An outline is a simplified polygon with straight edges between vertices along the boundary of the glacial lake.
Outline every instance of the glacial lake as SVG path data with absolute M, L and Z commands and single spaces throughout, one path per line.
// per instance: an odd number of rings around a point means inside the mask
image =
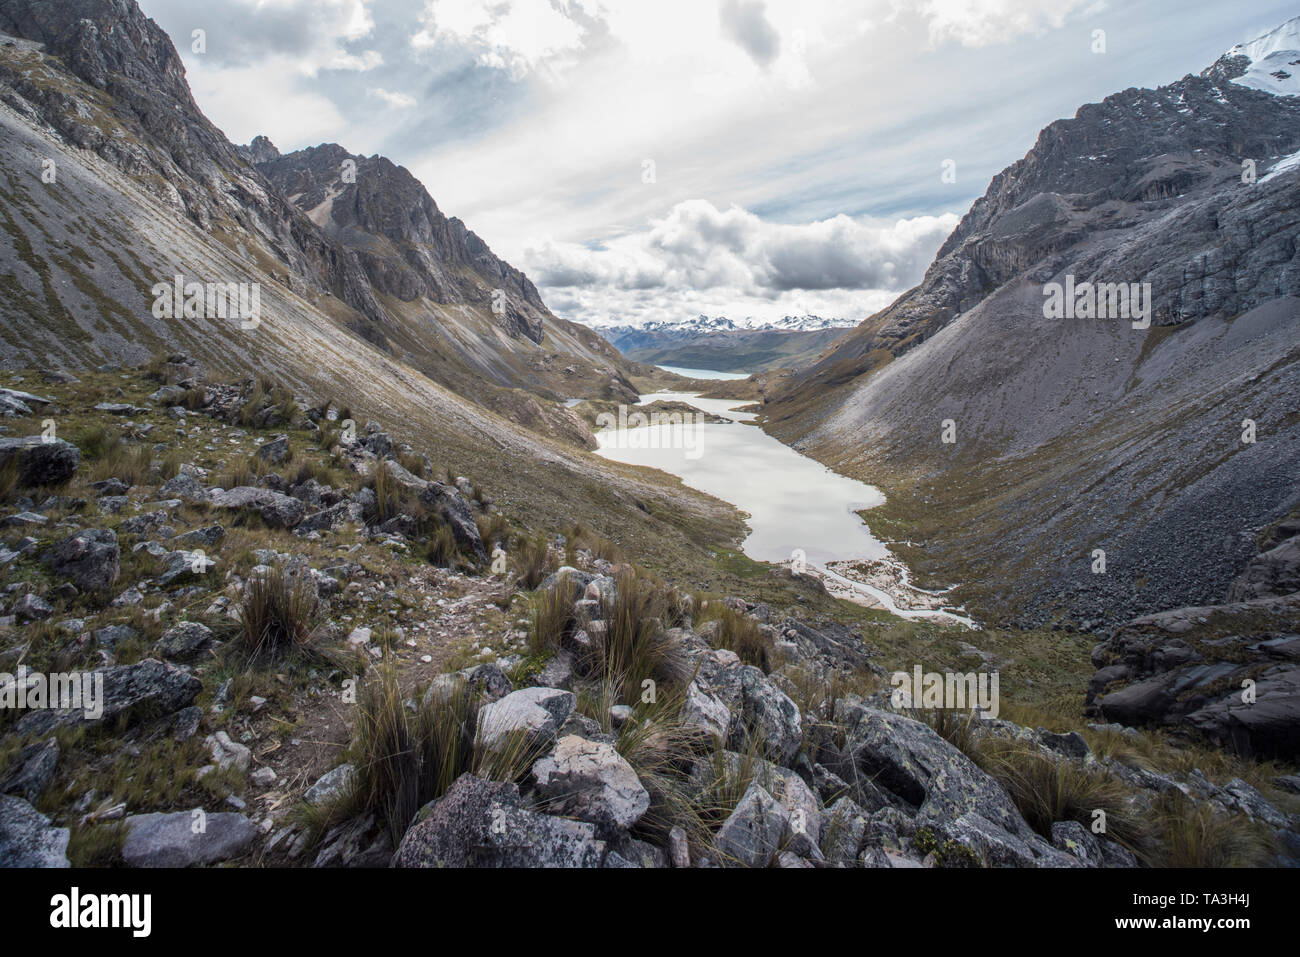
M 640 406 L 657 401 L 682 402 L 731 421 L 724 423 L 668 423 L 596 431 L 597 454 L 618 462 L 654 468 L 679 476 L 685 484 L 735 505 L 748 515 L 749 534 L 742 546 L 744 553 L 755 560 L 777 564 L 790 562 L 800 551 L 805 562 L 842 587 L 870 595 L 892 612 L 905 617 L 942 617 L 965 623 L 969 620 L 958 614 L 900 609 L 889 594 L 866 584 L 846 579 L 825 568 L 827 562 L 857 559 L 879 560 L 890 556 L 887 546 L 874 536 L 855 511 L 883 504 L 885 496 L 872 486 L 839 474 L 788 447 L 752 423 L 755 413 L 734 411 L 750 402 L 703 398 L 695 394 L 665 391 L 640 396 Z M 629 407 L 627 413 L 634 416 L 638 407 Z
M 708 380 L 740 380 L 748 378 L 751 373 L 741 373 L 661 365 L 656 368 L 689 378 Z

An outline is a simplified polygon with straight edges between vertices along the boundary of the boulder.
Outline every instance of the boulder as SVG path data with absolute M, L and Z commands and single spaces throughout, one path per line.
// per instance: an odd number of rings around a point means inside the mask
M 826 860 L 833 864 L 851 865 L 856 862 L 864 841 L 868 825 L 868 816 L 865 810 L 849 797 L 842 797 L 827 809 L 825 831 L 822 848 Z
M 207 503 L 210 497 L 209 492 L 194 476 L 184 473 L 179 473 L 158 488 L 158 499 L 178 499 L 193 504 Z
M 252 757 L 251 750 L 246 746 L 231 739 L 226 731 L 220 729 L 204 741 L 216 766 L 223 770 L 232 768 L 240 772 L 246 772 L 250 769 Z
M 255 823 L 242 815 L 234 813 L 208 813 L 200 810 L 169 813 L 154 813 L 128 816 L 125 821 L 126 835 L 122 849 L 123 860 L 131 867 L 185 867 L 222 861 L 238 856 L 250 847 L 258 833 Z
M 826 819 L 820 803 L 814 791 L 795 772 L 768 762 L 761 776 L 762 782 L 766 790 L 787 812 L 789 824 L 787 833 L 783 837 L 784 846 L 800 857 L 821 857 L 820 846 L 824 835 Z
M 161 658 L 177 661 L 192 661 L 213 645 L 214 639 L 212 631 L 203 624 L 196 622 L 182 621 L 166 630 L 153 647 L 153 652 Z
M 282 465 L 288 458 L 290 453 L 289 440 L 286 435 L 278 435 L 257 448 L 256 455 L 262 460 L 275 465 Z
M 1059 821 L 1052 824 L 1052 845 L 1059 850 L 1075 857 L 1086 867 L 1101 867 L 1105 863 L 1100 841 L 1084 825 L 1077 821 Z
M 761 734 L 765 756 L 778 764 L 789 766 L 797 755 L 803 740 L 802 719 L 797 705 L 768 679 L 758 667 L 744 665 L 739 671 L 742 696 L 742 721 L 751 733 Z
M 79 530 L 56 545 L 50 559 L 51 569 L 54 575 L 68 579 L 81 591 L 104 591 L 109 589 L 120 575 L 120 550 L 116 533 L 110 529 L 89 528 Z
M 533 687 L 515 691 L 496 701 L 488 703 L 480 709 L 478 721 L 478 739 L 483 748 L 494 749 L 505 744 L 519 734 L 524 735 L 531 746 L 542 747 L 554 739 L 557 731 L 576 707 L 576 696 L 571 692 L 558 689 Z
M 574 735 L 560 738 L 554 750 L 533 765 L 532 774 L 539 795 L 548 811 L 595 824 L 600 833 L 607 834 L 630 829 L 648 810 L 650 802 L 649 794 L 630 765 L 613 746 Z
M 759 785 L 752 783 L 715 836 L 715 844 L 720 854 L 729 862 L 752 868 L 767 867 L 778 850 L 789 825 L 789 817 L 784 807 Z
M 1018 865 L 1035 864 L 1041 859 L 1062 867 L 1061 855 L 1032 830 L 1001 785 L 927 725 L 903 715 L 867 707 L 850 732 L 844 748 L 856 771 L 916 809 L 916 824 L 929 826 L 976 852 L 987 863 L 996 867 L 1015 860 Z
M 66 855 L 71 832 L 66 828 L 53 827 L 47 817 L 41 814 L 27 801 L 11 795 L 0 795 L 0 868 L 66 868 L 71 866 Z
M 34 592 L 28 592 L 20 597 L 9 610 L 19 623 L 25 623 L 49 618 L 53 613 L 53 608 L 50 603 Z
M 241 486 L 232 489 L 215 491 L 210 498 L 216 508 L 257 512 L 265 523 L 272 528 L 294 528 L 304 519 L 306 506 L 299 500 L 269 489 Z
M 197 677 L 156 659 L 146 659 L 138 663 L 97 669 L 90 676 L 92 682 L 103 681 L 102 713 L 97 716 L 87 715 L 85 709 L 45 709 L 28 712 L 17 722 L 16 729 L 22 734 L 43 734 L 59 726 L 110 724 L 125 715 L 129 721 L 169 715 L 193 703 L 203 685 Z
M 488 556 L 481 539 L 472 509 L 461 494 L 453 487 L 437 482 L 426 483 L 419 495 L 419 501 L 428 509 L 439 516 L 450 528 L 458 546 L 465 554 L 474 558 L 481 564 L 488 563 Z
M 0 793 L 17 795 L 34 804 L 48 785 L 54 773 L 60 753 L 60 749 L 57 739 L 51 737 L 46 740 L 29 744 L 22 748 L 11 765 L 8 773 L 0 782 Z
M 76 473 L 80 460 L 80 450 L 74 445 L 62 440 L 46 441 L 41 435 L 12 438 L 0 437 L 0 468 L 7 467 L 11 461 L 17 460 L 18 481 L 21 486 L 44 486 L 61 484 L 71 479 Z
M 1261 597 L 1287 595 L 1300 591 L 1300 536 L 1294 536 L 1255 557 L 1229 588 L 1228 596 L 1229 602 L 1238 602 Z
M 1082 867 L 1078 859 L 1069 854 L 1056 850 L 1031 831 L 1018 835 L 972 809 L 954 818 L 940 820 L 933 824 L 934 836 L 941 842 L 951 842 L 971 852 L 975 863 L 985 867 Z
M 517 786 L 512 783 L 493 782 L 466 774 L 457 779 L 443 796 L 421 810 L 414 825 L 407 831 L 392 861 L 395 867 L 455 868 L 480 867 L 506 868 L 600 867 L 607 851 L 590 823 L 541 814 L 523 807 Z
M 356 771 L 352 764 L 345 763 L 337 766 L 319 778 L 305 793 L 303 798 L 306 803 L 316 806 L 332 802 L 346 794 L 356 785 Z

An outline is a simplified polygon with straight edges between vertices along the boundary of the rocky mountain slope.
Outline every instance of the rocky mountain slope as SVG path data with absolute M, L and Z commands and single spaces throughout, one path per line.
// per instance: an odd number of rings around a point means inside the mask
M 850 625 L 814 617 L 831 606 L 788 577 L 763 600 L 684 593 L 620 559 L 610 542 L 573 525 L 530 533 L 504 518 L 494 485 L 451 474 L 374 422 L 350 435 L 341 409 L 251 382 L 214 381 L 190 356 L 169 355 L 139 369 L 39 378 L 7 376 L 0 472 L 0 866 L 197 866 L 217 864 L 334 867 L 1102 867 L 1287 864 L 1299 853 L 1300 779 L 1278 768 L 1207 752 L 1116 724 L 1068 726 L 1059 708 L 1043 719 L 1020 703 L 1015 720 L 956 716 L 896 699 L 884 679 L 919 652 L 940 668 L 973 654 L 986 664 L 1008 655 L 1006 710 L 1034 688 L 1050 694 L 1072 652 L 1068 637 L 1038 671 L 1013 636 L 979 635 L 980 650 L 939 629 L 912 634 L 869 616 Z M 68 673 L 102 683 L 98 708 L 36 695 L 47 676 Z M 66 422 L 65 438 L 41 439 L 44 418 Z M 1262 569 L 1250 587 L 1274 580 Z
M 8 188 L 12 298 L 2 314 L 11 363 L 40 355 L 67 362 L 69 339 L 91 347 L 90 356 L 141 360 L 157 348 L 184 344 L 150 315 L 153 283 L 170 280 L 177 270 L 157 264 L 147 241 L 120 225 L 163 214 L 162 222 L 180 217 L 241 261 L 242 270 L 215 262 L 193 263 L 185 275 L 199 282 L 259 281 L 287 290 L 349 332 L 460 393 L 511 414 L 517 404 L 501 391 L 522 388 L 555 399 L 627 395 L 623 378 L 632 368 L 598 336 L 551 315 L 526 277 L 499 259 L 458 220 L 445 218 L 417 180 L 384 158 L 350 157 L 337 145 L 281 157 L 264 137 L 257 153 L 233 146 L 203 115 L 191 98 L 181 62 L 164 33 L 129 0 L 89 0 L 55 5 L 8 0 L 0 8 L 0 31 L 12 37 L 0 45 L 0 99 L 5 105 L 6 170 L 27 173 Z M 88 203 L 74 225 L 82 238 L 60 237 L 73 261 L 64 267 L 43 250 L 28 251 L 37 218 L 57 220 L 61 196 L 68 211 L 91 154 L 112 168 L 112 175 L 88 168 L 89 180 L 129 179 L 156 208 L 138 211 L 135 196 L 104 198 L 113 211 Z M 119 324 L 80 322 L 78 295 L 93 285 Z M 56 317 L 34 341 L 20 333 L 20 324 L 43 312 Z M 32 133 L 57 140 L 49 147 L 29 139 Z M 60 146 L 78 150 L 73 156 L 59 156 Z M 519 416 L 536 426 L 538 415 Z
M 350 407 L 358 421 L 384 414 L 405 439 L 437 450 L 466 471 L 503 470 L 502 503 L 508 510 L 583 519 L 661 556 L 692 555 L 708 566 L 710 552 L 693 541 L 729 541 L 742 527 L 732 510 L 690 491 L 662 489 L 629 471 L 584 454 L 591 432 L 560 400 L 578 396 L 624 401 L 635 392 L 625 376 L 634 368 L 594 334 L 556 319 L 535 303 L 531 285 L 450 220 L 444 220 L 416 182 L 384 160 L 361 160 L 348 220 L 313 222 L 205 118 L 190 98 L 179 59 L 164 33 L 129 0 L 82 0 L 65 4 L 4 0 L 0 11 L 0 116 L 0 338 L 5 368 L 84 370 L 172 352 L 186 352 L 222 378 L 262 376 L 297 394 L 326 397 Z M 200 307 L 188 316 L 155 315 L 154 285 L 185 281 L 258 288 L 260 316 L 256 323 Z M 367 174 L 418 202 L 426 217 L 404 234 L 385 219 L 383 193 Z M 421 243 L 439 227 L 458 250 Z M 506 292 L 501 316 L 491 306 L 497 283 Z M 271 159 L 273 147 L 262 142 L 260 156 Z M 427 283 L 417 289 L 398 276 Z
M 1231 51 L 1204 72 L 1154 90 L 1125 90 L 1044 129 L 1028 155 L 998 175 L 943 246 L 920 285 L 858 327 L 816 364 L 774 384 L 766 408 L 768 430 L 836 468 L 882 486 L 892 500 L 876 521 L 895 524 L 896 537 L 928 543 L 909 558 L 943 584 L 962 582 L 968 608 L 1030 624 L 1064 621 L 1091 628 L 1182 605 L 1218 604 L 1270 529 L 1300 506 L 1300 272 L 1296 242 L 1300 172 L 1286 162 L 1300 147 L 1300 99 L 1238 81 L 1258 71 L 1243 50 L 1276 51 L 1296 29 L 1295 20 L 1268 37 Z M 1151 326 L 1116 313 L 1113 318 L 1045 318 L 1046 289 L 1075 282 L 1150 284 Z

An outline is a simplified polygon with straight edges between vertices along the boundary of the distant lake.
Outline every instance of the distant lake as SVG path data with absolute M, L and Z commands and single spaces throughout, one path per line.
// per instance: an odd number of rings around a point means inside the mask
M 749 378 L 750 373 L 743 373 L 729 372 L 662 365 L 657 368 L 688 378 L 722 380 L 737 380 Z
M 777 564 L 789 562 L 796 554 L 849 588 L 871 595 L 893 613 L 912 618 L 939 617 L 965 622 L 965 617 L 941 612 L 900 609 L 889 594 L 865 584 L 854 583 L 826 569 L 827 562 L 857 559 L 879 560 L 891 556 L 886 545 L 874 536 L 857 511 L 881 505 L 886 499 L 877 488 L 837 473 L 789 447 L 752 423 L 755 413 L 736 411 L 748 401 L 702 398 L 697 394 L 664 391 L 640 396 L 640 406 L 657 401 L 682 402 L 730 421 L 719 423 L 666 423 L 622 430 L 610 429 L 596 432 L 597 455 L 623 463 L 651 467 L 679 476 L 688 485 L 731 503 L 747 514 L 750 531 L 741 548 L 752 559 Z

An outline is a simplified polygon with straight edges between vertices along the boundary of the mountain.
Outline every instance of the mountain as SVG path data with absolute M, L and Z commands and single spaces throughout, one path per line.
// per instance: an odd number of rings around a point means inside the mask
M 497 503 L 526 524 L 588 519 L 624 543 L 639 540 L 653 551 L 707 556 L 682 529 L 702 521 L 706 537 L 739 524 L 723 506 L 688 491 L 671 493 L 581 452 L 591 442 L 589 428 L 558 400 L 581 396 L 625 401 L 636 393 L 626 377 L 636 369 L 595 333 L 551 316 L 526 277 L 502 261 L 459 221 L 445 217 L 411 174 L 381 157 L 356 158 L 356 183 L 339 182 L 342 147 L 326 146 L 281 156 L 266 136 L 241 149 L 228 141 L 195 104 L 169 37 L 130 0 L 0 1 L 0 245 L 0 336 L 4 368 L 71 369 L 141 363 L 159 354 L 186 353 L 217 380 L 257 376 L 307 400 L 332 397 L 462 471 L 502 475 Z M 192 315 L 171 309 L 176 276 L 201 288 L 256 290 L 260 321 L 251 323 L 204 308 L 202 294 Z
M 510 404 L 496 389 L 525 388 L 557 399 L 579 394 L 605 399 L 628 394 L 620 379 L 631 369 L 597 335 L 551 316 L 530 280 L 497 256 L 456 218 L 448 219 L 412 174 L 381 157 L 353 157 L 334 143 L 282 157 L 266 136 L 243 148 L 233 146 L 198 110 L 185 83 L 183 67 L 167 36 L 128 0 L 83 0 L 54 7 L 22 0 L 0 3 L 0 30 L 40 44 L 47 52 L 11 44 L 2 64 L 7 104 L 25 118 L 53 130 L 69 144 L 94 152 L 154 198 L 217 237 L 238 244 L 250 232 L 268 255 L 266 273 L 296 294 L 328 297 L 336 317 L 354 332 L 457 391 L 489 404 Z M 113 288 L 112 297 L 126 312 L 149 304 L 144 276 L 113 275 L 112 262 L 94 284 Z M 114 352 L 128 344 L 111 333 L 82 330 Z M 57 344 L 37 339 L 26 347 L 61 354 Z
M 1291 63 L 1298 20 L 1229 52 L 1206 70 L 1154 90 L 1126 89 L 1045 128 L 1026 156 L 997 175 L 945 243 L 920 284 L 852 331 L 818 362 L 775 384 L 766 405 L 768 431 L 842 472 L 879 484 L 892 499 L 876 522 L 897 521 L 897 537 L 927 542 L 909 555 L 938 581 L 959 583 L 972 606 L 1031 625 L 1065 620 L 1092 626 L 1170 607 L 1220 602 L 1271 526 L 1295 512 L 1300 500 L 1300 251 L 1299 167 L 1288 161 L 1300 148 L 1300 97 L 1289 95 L 1278 59 Z M 1050 295 L 1076 282 L 1136 284 L 1150 293 L 1150 327 L 1129 318 L 1047 318 Z M 1105 551 L 1105 573 L 1093 573 L 1095 549 Z
M 739 324 L 727 318 L 701 315 L 696 318 L 675 322 L 651 321 L 639 324 L 604 327 L 600 332 L 626 356 L 644 363 L 723 371 L 756 372 L 790 367 L 812 362 L 852 324 L 843 319 L 826 319 L 815 315 L 791 316 L 765 323 L 749 321 Z

